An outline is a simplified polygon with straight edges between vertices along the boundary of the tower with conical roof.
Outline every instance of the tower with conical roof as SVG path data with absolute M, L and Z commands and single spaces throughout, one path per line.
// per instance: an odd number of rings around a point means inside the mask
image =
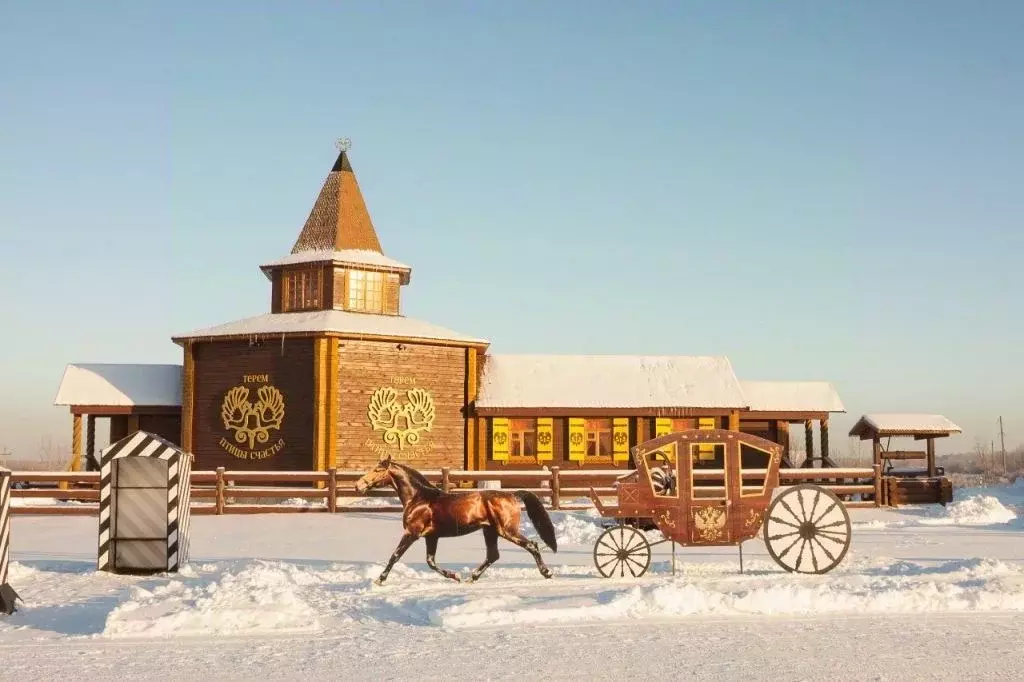
M 400 287 L 410 281 L 411 267 L 385 256 L 348 156 L 348 144 L 342 144 L 338 155 L 322 186 L 312 209 L 288 256 L 260 267 L 272 282 L 272 312 L 281 313 L 331 309 L 375 314 L 400 315 Z

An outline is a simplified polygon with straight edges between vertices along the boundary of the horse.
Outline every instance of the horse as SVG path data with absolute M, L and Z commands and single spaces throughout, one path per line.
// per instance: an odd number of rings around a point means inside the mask
M 392 461 L 389 454 L 355 483 L 355 491 L 362 494 L 379 485 L 389 483 L 397 492 L 403 506 L 403 533 L 385 568 L 374 583 L 382 585 L 396 562 L 418 538 L 424 537 L 426 546 L 426 560 L 429 567 L 447 578 L 461 583 L 459 575 L 437 566 L 435 558 L 439 538 L 462 536 L 482 529 L 486 547 L 486 558 L 470 575 L 469 582 L 475 582 L 487 568 L 499 559 L 497 540 L 501 537 L 529 552 L 533 557 L 542 576 L 550 580 L 552 572 L 544 563 L 537 544 L 520 533 L 520 500 L 524 503 L 528 516 L 544 542 L 553 552 L 557 552 L 557 543 L 551 519 L 537 496 L 529 491 L 476 490 L 456 493 L 447 493 L 433 485 L 420 473 L 411 467 Z

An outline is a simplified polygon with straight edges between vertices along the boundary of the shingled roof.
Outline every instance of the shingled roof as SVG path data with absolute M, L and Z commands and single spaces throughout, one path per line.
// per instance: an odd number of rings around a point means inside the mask
M 342 149 L 324 183 L 301 232 L 291 250 L 293 254 L 305 251 L 341 251 L 352 250 L 382 253 L 382 249 L 346 151 Z

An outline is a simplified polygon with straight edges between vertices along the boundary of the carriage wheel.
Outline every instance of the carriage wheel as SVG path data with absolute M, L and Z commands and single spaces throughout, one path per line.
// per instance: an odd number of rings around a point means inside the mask
M 606 578 L 611 577 L 618 573 L 621 578 L 628 572 L 633 577 L 643 576 L 650 564 L 652 554 L 650 545 L 643 533 L 632 526 L 618 525 L 603 532 L 596 541 L 593 552 L 595 564 L 600 574 Z
M 786 570 L 792 572 L 822 574 L 831 570 L 842 561 L 851 544 L 851 524 L 848 512 L 838 497 L 830 491 L 814 484 L 801 484 L 788 489 L 772 501 L 767 511 L 763 528 L 764 541 L 771 557 Z

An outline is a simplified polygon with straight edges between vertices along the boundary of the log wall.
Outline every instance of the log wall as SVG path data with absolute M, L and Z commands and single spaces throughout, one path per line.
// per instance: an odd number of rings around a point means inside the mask
M 194 469 L 224 467 L 237 470 L 305 470 L 314 468 L 314 385 L 313 339 L 308 338 L 290 338 L 283 341 L 268 339 L 255 345 L 245 341 L 204 342 L 195 344 L 193 413 L 192 422 Z M 279 427 L 269 428 L 266 441 L 235 438 L 239 430 L 225 425 L 223 410 L 228 392 L 239 387 L 243 388 L 244 400 L 255 406 L 259 402 L 258 391 L 265 387 L 279 391 L 284 401 L 284 416 Z M 270 414 L 247 417 L 247 426 L 256 426 L 259 420 L 268 421 Z
M 467 352 L 465 348 L 379 341 L 342 340 L 338 342 L 338 416 L 336 450 L 337 467 L 343 469 L 369 469 L 385 454 L 419 468 L 465 467 L 465 425 Z M 413 401 L 410 391 L 420 388 L 429 397 L 434 409 L 434 417 L 429 430 L 418 431 L 419 440 L 398 437 L 392 444 L 386 441 L 387 421 L 401 431 L 410 428 L 407 414 L 391 420 L 378 417 L 376 426 L 371 422 L 370 405 L 375 392 L 381 397 L 386 392 L 393 394 L 395 411 L 405 410 Z

